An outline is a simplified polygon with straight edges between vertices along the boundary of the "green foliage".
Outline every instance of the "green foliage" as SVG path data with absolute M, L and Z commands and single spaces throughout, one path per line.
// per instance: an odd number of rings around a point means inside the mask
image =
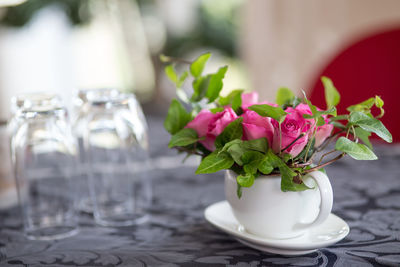
M 192 102 L 198 102 L 202 100 L 205 96 L 206 95 L 209 84 L 211 77 L 212 76 L 208 75 L 206 76 L 201 76 L 194 80 L 192 85 L 193 87 L 193 94 L 190 100 Z
M 210 57 L 211 55 L 211 53 L 206 53 L 201 55 L 195 60 L 194 60 L 190 66 L 190 71 L 193 77 L 198 78 L 202 73 L 206 63 Z
M 281 160 L 278 156 L 274 154 L 272 150 L 269 150 L 267 154 L 268 159 L 272 166 L 277 167 L 278 167 L 279 170 L 281 175 L 281 189 L 283 192 L 290 191 L 303 191 L 310 188 L 305 185 L 304 183 L 300 183 L 300 184 L 294 182 L 293 179 L 297 174 L 292 169 L 287 166 L 285 162 Z
M 243 133 L 242 132 L 242 124 L 243 118 L 241 117 L 235 120 L 225 127 L 224 131 L 216 138 L 215 143 L 216 148 L 220 148 L 224 147 L 225 144 L 235 139 L 241 139 Z
M 268 142 L 266 138 L 258 138 L 260 139 L 255 139 L 251 140 L 243 141 L 243 146 L 245 149 L 252 150 L 264 153 L 266 153 L 268 149 Z
M 182 105 L 178 100 L 174 99 L 171 102 L 164 124 L 165 129 L 171 134 L 173 135 L 185 127 L 192 117 L 191 116 Z
M 358 138 L 362 140 L 361 141 L 371 149 L 372 149 L 372 145 L 370 141 L 369 140 L 370 135 L 371 137 L 371 133 L 359 127 L 355 127 L 355 133 Z
M 198 174 L 213 173 L 221 170 L 228 169 L 235 163 L 228 153 L 224 152 L 220 153 L 219 151 L 215 151 L 201 160 L 201 162 L 195 173 Z
M 225 76 L 225 74 L 228 68 L 229 67 L 225 66 L 220 68 L 217 72 L 217 73 L 211 75 L 207 90 L 206 95 L 209 101 L 208 102 L 210 103 L 214 101 L 218 98 L 223 86 L 223 80 Z
M 352 141 L 345 137 L 340 137 L 337 141 L 335 145 L 335 149 L 346 153 L 356 160 L 376 160 L 377 158 L 375 154 L 365 145 L 358 143 L 356 143 Z
M 231 106 L 232 108 L 236 113 L 240 107 L 242 103 L 242 101 L 241 96 L 244 90 L 240 89 L 236 89 L 238 90 L 234 90 L 231 92 L 225 97 L 220 97 L 218 101 L 219 105 L 224 106 L 232 105 Z
M 368 132 L 372 132 L 376 134 L 381 138 L 387 142 L 391 143 L 392 141 L 392 136 L 390 133 L 383 124 L 382 122 L 361 112 L 357 111 L 353 112 L 351 112 L 349 122 L 352 125 L 356 125 Z
M 276 102 L 277 104 L 282 106 L 283 105 L 291 103 L 295 98 L 295 96 L 293 92 L 289 89 L 285 87 L 282 87 L 278 89 L 276 98 Z
M 327 106 L 328 110 L 329 109 L 338 105 L 340 101 L 340 95 L 339 93 L 333 84 L 332 80 L 327 77 L 324 76 L 320 78 L 323 84 L 325 92 L 325 98 Z
M 238 175 L 237 178 L 237 183 L 242 187 L 251 187 L 254 183 L 255 178 L 253 174 L 249 173 L 244 174 L 246 175 Z
M 199 140 L 198 135 L 196 131 L 190 128 L 184 128 L 172 136 L 168 146 L 170 148 L 180 146 L 184 147 L 185 146 L 195 143 Z
M 260 115 L 261 116 L 266 117 L 270 117 L 276 120 L 280 123 L 282 123 L 286 117 L 287 113 L 280 107 L 274 107 L 269 105 L 263 104 L 259 105 L 253 105 L 248 108 L 250 110 L 254 111 Z

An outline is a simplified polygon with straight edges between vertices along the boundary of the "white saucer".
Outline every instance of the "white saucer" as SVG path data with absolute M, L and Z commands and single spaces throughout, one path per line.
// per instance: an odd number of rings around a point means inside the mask
M 230 205 L 227 201 L 221 201 L 207 207 L 204 213 L 206 220 L 221 230 L 235 237 L 240 242 L 250 247 L 263 251 L 276 254 L 287 255 L 297 255 L 306 254 L 317 250 L 317 249 L 329 246 L 341 240 L 346 237 L 350 230 L 348 224 L 343 220 L 334 214 L 330 214 L 327 220 L 322 224 L 311 229 L 304 234 L 298 237 L 287 239 L 273 239 L 261 237 L 255 235 L 247 232 L 237 221 L 233 215 Z

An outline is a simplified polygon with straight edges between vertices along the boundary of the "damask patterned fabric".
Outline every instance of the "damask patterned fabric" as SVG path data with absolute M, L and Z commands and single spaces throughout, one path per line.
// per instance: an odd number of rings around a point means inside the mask
M 90 214 L 80 214 L 80 231 L 76 236 L 56 241 L 30 241 L 23 236 L 20 216 L 17 208 L 0 211 L 0 266 L 188 266 L 400 266 L 400 155 L 396 147 L 378 147 L 377 152 L 380 161 L 364 162 L 355 161 L 348 158 L 328 167 L 327 171 L 334 189 L 334 203 L 333 212 L 348 222 L 351 229 L 350 234 L 342 241 L 334 245 L 303 256 L 281 256 L 258 251 L 244 246 L 232 237 L 218 230 L 205 221 L 203 214 L 204 210 L 208 205 L 224 199 L 223 186 L 223 173 L 194 176 L 196 158 L 181 164 L 182 157 L 177 157 L 175 152 L 167 149 L 168 136 L 161 128 L 161 120 L 154 118 L 150 120 L 150 133 L 152 142 L 151 151 L 155 166 L 148 174 L 153 181 L 154 201 L 148 222 L 139 226 L 114 228 L 96 226 Z

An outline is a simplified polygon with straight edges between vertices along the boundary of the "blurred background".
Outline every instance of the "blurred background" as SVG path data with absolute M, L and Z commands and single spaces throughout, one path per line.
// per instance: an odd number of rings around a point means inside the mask
M 10 116 L 10 98 L 18 93 L 39 92 L 53 92 L 61 95 L 69 106 L 73 92 L 83 88 L 115 87 L 123 91 L 134 92 L 143 105 L 146 115 L 165 116 L 170 99 L 175 96 L 175 89 L 164 76 L 163 66 L 159 60 L 161 54 L 192 60 L 202 53 L 210 50 L 213 55 L 205 71 L 212 72 L 222 65 L 230 65 L 224 84 L 224 93 L 236 89 L 257 90 L 263 99 L 273 101 L 276 89 L 284 85 L 298 92 L 305 90 L 318 105 L 324 108 L 323 92 L 318 80 L 322 74 L 331 77 L 342 95 L 343 106 L 353 104 L 379 93 L 385 101 L 388 115 L 383 121 L 392 133 L 396 142 L 400 140 L 400 122 L 395 113 L 400 86 L 400 0 L 341 0 L 331 1 L 309 0 L 300 1 L 280 0 L 96 0 L 0 0 L 0 121 L 4 124 Z M 8 141 L 2 134 L 1 146 Z M 186 86 L 190 90 L 190 82 Z
M 229 70 L 225 80 L 225 92 L 239 88 L 259 91 L 263 98 L 273 101 L 275 92 L 281 85 L 297 90 L 305 90 L 311 93 L 319 76 L 335 57 L 354 44 L 370 36 L 400 28 L 400 2 L 395 0 L 376 1 L 372 0 L 356 0 L 320 1 L 316 0 L 294 1 L 257 0 L 253 1 L 237 0 L 70 0 L 1 0 L 0 23 L 0 120 L 5 121 L 9 118 L 9 102 L 12 95 L 25 92 L 49 91 L 61 94 L 67 103 L 75 89 L 82 88 L 112 87 L 135 92 L 144 105 L 147 111 L 162 114 L 174 93 L 174 89 L 164 76 L 159 54 L 163 54 L 192 60 L 202 52 L 211 51 L 213 56 L 206 71 L 213 71 L 222 64 L 229 64 Z M 374 53 L 381 53 L 376 46 Z

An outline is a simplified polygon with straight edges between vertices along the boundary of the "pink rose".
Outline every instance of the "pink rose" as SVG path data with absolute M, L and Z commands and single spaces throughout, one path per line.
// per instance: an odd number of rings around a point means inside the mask
M 327 116 L 323 116 L 325 120 L 326 125 L 325 123 L 323 126 L 317 127 L 315 138 L 315 147 L 317 147 L 321 145 L 331 134 L 334 127 L 332 124 L 328 124 L 329 120 L 328 118 L 327 120 Z
M 307 109 L 304 105 L 300 104 L 296 108 L 288 107 L 285 111 L 289 113 L 281 125 L 282 137 L 281 148 L 280 143 L 279 124 L 274 120 L 273 122 L 275 130 L 274 135 L 273 146 L 273 150 L 277 153 L 279 153 L 280 149 L 284 149 L 286 147 L 299 137 L 303 133 L 312 132 L 311 126 L 312 128 L 312 120 L 308 120 L 303 118 L 303 114 L 309 114 Z M 309 135 L 307 134 L 299 139 L 283 152 L 288 153 L 294 157 L 298 155 L 304 148 L 308 141 Z
M 326 115 L 321 116 L 324 118 L 326 124 L 317 128 L 315 138 L 315 147 L 317 147 L 321 145 L 326 139 L 326 138 L 330 136 L 333 129 L 333 125 L 329 124 L 329 120 Z M 307 114 L 312 115 L 312 113 L 308 105 L 306 104 L 301 103 L 295 108 L 302 114 Z M 307 119 L 311 126 L 314 122 L 314 119 Z M 318 111 L 321 111 L 321 108 L 317 108 Z M 312 131 L 310 131 L 310 136 L 312 133 Z
M 274 133 L 274 128 L 271 122 L 271 118 L 259 116 L 255 111 L 246 110 L 242 115 L 243 119 L 243 140 L 249 140 L 261 138 L 265 137 L 268 141 L 270 147 L 272 142 Z
M 257 92 L 253 92 L 249 93 L 244 93 L 241 95 L 242 103 L 241 107 L 244 111 L 248 110 L 248 107 L 253 105 L 262 104 L 267 104 L 275 107 L 279 106 L 277 104 L 266 102 L 268 101 L 258 102 L 258 100 L 259 96 Z
M 257 104 L 258 100 L 258 96 L 259 97 L 257 92 L 253 92 L 249 93 L 244 93 L 241 95 L 242 103 L 242 109 L 248 109 L 246 108 L 252 105 Z
M 226 126 L 230 123 L 237 118 L 237 116 L 230 106 L 229 108 L 226 108 L 221 112 L 214 114 L 208 110 L 202 110 L 192 121 L 188 123 L 186 127 L 194 129 L 198 134 L 199 137 L 205 137 L 205 140 L 201 140 L 200 143 L 209 150 L 212 151 L 216 149 L 214 143 L 217 136 L 222 133 Z

